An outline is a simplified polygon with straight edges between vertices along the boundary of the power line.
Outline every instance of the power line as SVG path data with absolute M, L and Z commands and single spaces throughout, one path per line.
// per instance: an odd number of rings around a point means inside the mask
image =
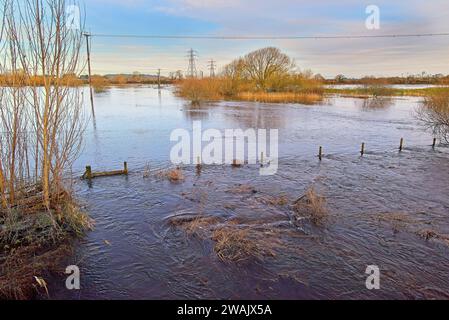
M 136 38 L 159 39 L 194 39 L 217 40 L 303 40 L 312 39 L 316 40 L 337 39 L 352 39 L 375 38 L 401 38 L 424 37 L 440 37 L 449 36 L 449 32 L 442 33 L 423 33 L 401 34 L 368 35 L 350 35 L 312 36 L 242 36 L 228 35 L 230 36 L 208 35 L 152 35 L 112 34 L 92 34 L 91 37 L 116 38 Z

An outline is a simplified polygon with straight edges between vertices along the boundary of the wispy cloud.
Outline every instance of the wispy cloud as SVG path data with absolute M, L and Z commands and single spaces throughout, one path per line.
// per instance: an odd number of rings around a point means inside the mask
M 422 33 L 449 32 L 449 2 L 445 0 L 422 1 L 414 0 L 403 0 L 397 1 L 377 0 L 372 2 L 380 7 L 381 19 L 381 29 L 372 31 L 365 28 L 365 8 L 368 2 L 356 0 L 331 1 L 289 0 L 145 0 L 122 1 L 116 0 L 88 0 L 98 6 L 106 4 L 111 12 L 117 12 L 115 24 L 109 32 L 119 33 L 160 34 L 174 33 L 178 34 L 265 35 L 316 35 L 357 34 Z M 96 59 L 103 69 L 111 68 L 111 72 L 124 64 L 118 62 L 129 59 L 128 64 L 136 63 L 127 67 L 139 70 L 139 63 L 157 57 L 163 59 L 159 63 L 167 69 L 185 69 L 185 51 L 192 46 L 200 52 L 199 66 L 205 69 L 206 61 L 214 57 L 222 65 L 234 58 L 250 50 L 267 45 L 276 45 L 295 57 L 301 68 L 308 68 L 328 76 L 343 73 L 354 76 L 369 74 L 387 74 L 416 73 L 423 71 L 449 73 L 449 66 L 445 58 L 449 53 L 448 38 L 434 38 L 338 40 L 260 41 L 206 41 L 192 40 L 160 41 L 152 44 L 152 50 L 144 47 L 148 44 L 141 40 L 123 41 L 136 48 L 123 48 L 120 42 L 111 43 L 104 40 L 105 45 L 109 43 L 110 50 L 122 52 L 122 56 L 114 55 L 119 61 L 113 65 L 110 59 Z M 99 21 L 89 22 L 91 30 L 102 29 Z M 135 12 L 135 21 L 129 21 Z M 119 13 L 126 9 L 126 16 Z M 140 27 L 135 31 L 131 26 Z M 156 55 L 163 52 L 163 56 Z

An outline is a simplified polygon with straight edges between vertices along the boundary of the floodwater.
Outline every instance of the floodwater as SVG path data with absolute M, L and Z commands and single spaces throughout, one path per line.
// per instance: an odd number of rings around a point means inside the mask
M 78 197 L 96 223 L 95 230 L 76 243 L 74 255 L 68 259 L 67 264 L 77 264 L 81 270 L 81 291 L 66 291 L 64 276 L 50 283 L 50 296 L 54 299 L 393 299 L 449 298 L 449 151 L 442 146 L 432 149 L 432 138 L 414 117 L 419 98 L 398 98 L 372 108 L 365 100 L 337 97 L 315 106 L 271 104 L 240 102 L 223 102 L 194 108 L 181 99 L 174 97 L 170 88 L 163 89 L 160 95 L 153 87 L 114 88 L 95 97 L 95 124 L 90 122 L 82 155 L 73 169 L 79 176 L 87 163 L 96 171 L 120 169 L 124 160 L 129 162 L 130 175 L 94 179 L 91 184 L 77 179 L 74 186 Z M 177 128 L 191 129 L 193 120 L 201 120 L 204 128 L 228 129 L 235 128 L 279 128 L 279 170 L 275 176 L 261 176 L 256 165 L 245 165 L 239 168 L 224 165 L 204 166 L 198 176 L 194 166 L 184 166 L 185 182 L 173 183 L 156 175 L 157 170 L 170 167 L 169 152 L 174 143 L 169 140 L 171 131 Z M 274 241 L 280 240 L 272 255 L 237 263 L 221 261 L 215 253 L 213 240 L 190 235 L 168 223 L 172 217 L 204 215 L 252 226 L 252 230 L 262 230 Z M 329 217 L 323 225 L 316 226 L 306 221 L 300 225 L 293 223 L 291 206 L 271 205 L 263 199 L 285 195 L 292 203 L 312 186 L 326 198 Z M 380 290 L 366 290 L 366 269 L 370 264 L 380 268 Z M 361 142 L 366 142 L 366 154 L 362 159 L 359 153 Z M 317 157 L 319 145 L 324 147 L 324 159 L 320 162 Z M 398 153 L 400 137 L 405 138 L 405 149 Z M 243 185 L 251 189 L 232 192 Z
M 394 89 L 417 89 L 436 88 L 447 87 L 447 85 L 442 85 L 422 84 L 388 84 L 390 85 L 386 85 L 386 87 Z M 363 88 L 366 86 L 362 84 L 338 84 L 336 85 L 326 85 L 327 88 L 334 89 L 354 89 Z

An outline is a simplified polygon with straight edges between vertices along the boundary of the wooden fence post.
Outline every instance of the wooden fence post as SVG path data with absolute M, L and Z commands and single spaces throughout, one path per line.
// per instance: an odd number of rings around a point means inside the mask
M 86 166 L 86 170 L 85 177 L 86 179 L 91 180 L 92 178 L 92 171 L 91 166 Z

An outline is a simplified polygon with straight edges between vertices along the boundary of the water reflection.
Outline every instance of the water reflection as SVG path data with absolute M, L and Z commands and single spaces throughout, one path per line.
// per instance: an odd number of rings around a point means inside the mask
M 186 103 L 186 104 L 182 110 L 186 121 L 192 121 L 205 120 L 209 119 L 211 112 L 214 107 L 214 106 L 209 104 L 193 105 Z
M 362 110 L 368 110 L 385 109 L 391 107 L 394 103 L 392 98 L 390 97 L 371 97 L 373 98 L 361 99 L 361 106 Z

